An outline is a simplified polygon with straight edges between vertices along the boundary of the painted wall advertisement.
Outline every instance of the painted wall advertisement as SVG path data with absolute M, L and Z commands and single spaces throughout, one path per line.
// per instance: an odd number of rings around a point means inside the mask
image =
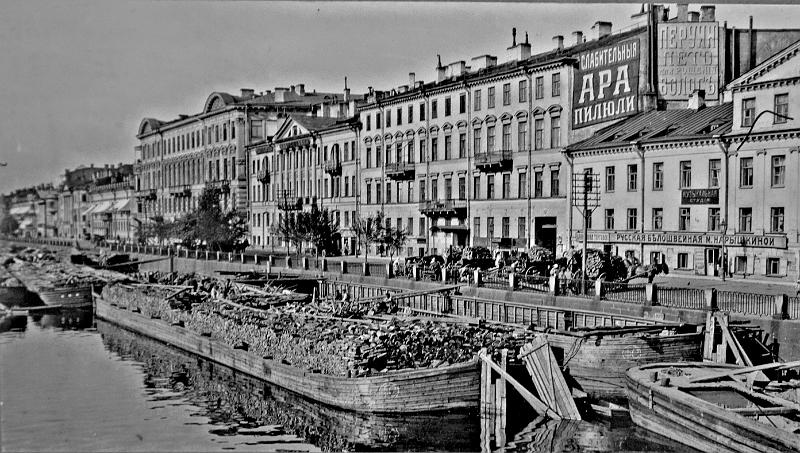
M 572 130 L 628 116 L 638 112 L 639 67 L 640 63 L 640 42 L 638 38 L 621 42 L 605 47 L 578 54 L 578 68 L 574 71 L 572 117 Z
M 717 22 L 681 22 L 679 23 L 658 23 L 658 77 L 659 91 L 662 98 L 668 100 L 687 100 L 695 90 L 705 90 L 705 98 L 709 100 L 719 99 L 719 28 Z

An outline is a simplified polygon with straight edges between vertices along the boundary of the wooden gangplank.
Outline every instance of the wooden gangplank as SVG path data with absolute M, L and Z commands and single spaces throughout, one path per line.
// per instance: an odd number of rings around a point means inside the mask
M 548 407 L 565 419 L 576 420 L 581 420 L 581 416 L 574 401 L 570 390 L 546 338 L 539 336 L 530 343 L 523 345 L 520 351 L 520 356 L 525 364 L 540 397 Z

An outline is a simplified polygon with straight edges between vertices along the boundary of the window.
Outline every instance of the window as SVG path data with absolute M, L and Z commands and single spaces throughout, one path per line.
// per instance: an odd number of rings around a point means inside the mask
M 414 120 L 413 119 L 413 104 L 412 104 L 407 107 L 407 123 L 411 124 Z
M 544 121 L 541 117 L 534 120 L 534 149 L 538 150 L 543 148 L 543 135 Z
M 747 158 L 740 158 L 740 187 L 752 187 L 753 183 L 753 160 L 752 156 Z
M 367 149 L 366 147 L 366 162 L 365 167 L 368 168 L 372 166 L 372 149 L 368 147 Z
M 407 202 L 411 203 L 414 199 L 414 181 L 408 181 L 407 186 Z M 409 225 L 411 225 L 410 223 L 409 221 Z
M 629 230 L 633 230 L 637 229 L 637 209 L 635 208 L 628 208 L 627 211 L 627 229 Z
M 466 156 L 467 151 L 466 144 L 466 137 L 467 137 L 466 133 L 460 133 L 459 136 L 459 158 L 465 158 Z
M 771 160 L 771 185 L 774 187 L 783 187 L 785 183 L 785 156 L 781 155 L 777 156 L 773 156 Z
M 481 229 L 481 222 L 479 217 L 474 217 L 473 222 L 473 235 L 476 237 L 480 237 Z
M 494 186 L 495 175 L 487 175 L 487 199 L 494 199 L 495 197 Z
M 503 86 L 503 105 L 505 106 L 510 105 L 511 94 L 510 89 L 510 83 L 505 83 Z M 506 237 L 508 236 L 503 236 Z
M 627 187 L 628 191 L 636 191 L 638 186 L 638 165 L 634 164 L 627 165 L 628 175 L 628 185 Z
M 606 178 L 606 192 L 614 192 L 615 188 L 615 166 L 609 166 L 605 168 Z
M 771 276 L 779 275 L 780 259 L 778 258 L 766 258 L 766 275 Z
M 451 115 L 451 99 L 449 96 L 445 98 L 444 103 L 444 116 L 446 117 Z
M 420 190 L 419 197 L 419 201 L 426 201 L 427 199 L 426 194 L 426 190 L 427 184 L 426 180 L 420 180 L 419 183 Z
M 507 123 L 502 125 L 502 150 L 511 150 L 511 146 L 510 142 L 511 138 L 511 123 Z
M 372 183 L 368 182 L 366 184 L 366 202 L 367 204 L 371 204 L 372 202 L 372 197 L 371 184 Z
M 437 161 L 438 159 L 438 139 L 437 137 L 433 137 L 432 139 L 431 137 L 431 161 Z
M 386 184 L 385 198 L 385 202 L 387 203 L 391 203 L 392 201 L 392 183 L 388 182 Z
M 709 159 L 709 169 L 708 188 L 719 188 L 719 179 L 721 168 L 721 159 Z
M 689 267 L 689 254 L 687 253 L 678 253 L 677 256 L 677 268 L 682 269 L 688 269 Z
M 375 119 L 375 126 L 376 130 L 381 128 L 381 114 L 380 112 L 376 112 Z
M 551 148 L 555 148 L 560 146 L 560 116 L 551 116 Z
M 752 126 L 755 114 L 755 98 L 742 99 L 742 114 L 741 112 L 742 120 L 742 127 L 748 127 Z
M 519 82 L 518 91 L 518 102 L 523 103 L 523 102 L 527 102 L 527 80 L 522 80 Z
M 407 234 L 413 236 L 413 217 L 408 217 L 407 222 Z M 409 254 L 410 256 L 410 251 Z
M 679 210 L 679 231 L 688 231 L 690 228 L 690 208 L 686 207 L 681 207 Z
M 501 237 L 505 238 L 509 238 L 510 236 L 510 217 L 503 217 L 501 221 Z
M 658 191 L 663 190 L 663 183 L 664 179 L 663 170 L 663 162 L 657 162 L 653 164 L 653 190 Z
M 661 231 L 663 228 L 663 208 L 652 208 L 652 226 L 653 230 L 657 231 Z
M 449 200 L 453 199 L 452 182 L 452 178 L 445 178 L 444 182 L 445 184 L 445 200 Z
M 418 224 L 419 228 L 418 229 L 418 233 L 421 237 L 425 235 L 425 231 L 426 219 L 422 216 L 419 220 Z M 419 250 L 422 252 L 422 249 Z M 419 254 L 422 255 L 422 254 L 423 253 Z
M 438 178 L 435 178 L 430 180 L 430 195 L 432 200 L 439 200 L 438 193 Z
M 491 126 L 487 126 L 487 153 L 492 153 L 495 149 L 495 127 L 496 126 L 492 125 Z
M 474 93 L 474 105 L 473 110 L 478 111 L 482 110 L 481 109 L 482 101 L 481 91 L 480 89 L 476 89 Z
M 691 161 L 680 161 L 680 188 L 691 188 Z
M 502 186 L 501 191 L 502 191 L 501 195 L 502 199 L 509 199 L 511 198 L 510 189 L 510 173 L 504 173 L 502 176 Z
M 452 159 L 452 139 L 451 135 L 446 135 L 444 139 L 444 160 L 448 160 Z
M 396 110 L 397 125 L 399 126 L 402 125 L 402 111 L 401 107 L 398 107 Z
M 380 146 L 376 146 L 375 153 L 375 163 L 376 167 L 378 167 L 382 166 L 383 162 L 383 158 L 382 147 Z
M 494 217 L 488 217 L 487 220 L 487 237 L 492 238 L 494 237 Z
M 525 151 L 528 149 L 527 144 L 528 125 L 527 121 L 523 120 L 518 122 L 518 151 Z
M 752 232 L 752 208 L 739 208 L 739 232 Z
M 369 114 L 365 116 L 365 120 L 366 130 L 369 131 L 371 130 L 371 114 L 370 116 Z
M 774 112 L 779 115 L 773 115 L 773 120 L 774 124 L 782 124 L 787 122 L 788 110 L 788 94 L 776 94 L 774 98 Z
M 495 107 L 495 87 L 489 87 L 487 90 L 487 108 L 491 109 Z
M 745 274 L 747 270 L 747 257 L 745 256 L 737 256 L 735 260 L 735 271 L 736 273 Z
M 427 158 L 426 143 L 427 143 L 424 138 L 419 140 L 419 162 L 426 162 Z
M 539 198 L 543 197 L 543 171 L 534 171 L 534 197 Z
M 560 73 L 555 73 L 553 74 L 552 75 L 552 96 L 560 96 Z
M 770 211 L 770 217 L 771 233 L 780 233 L 784 232 L 784 207 L 772 207 Z
M 535 98 L 537 99 L 541 99 L 545 96 L 543 94 L 544 92 L 544 81 L 543 83 L 544 77 L 540 76 L 535 78 Z
M 474 176 L 473 179 L 473 199 L 480 199 L 481 189 L 481 183 L 480 176 Z
M 718 231 L 721 229 L 720 218 L 720 208 L 708 208 L 708 231 Z
M 465 200 L 466 198 L 466 177 L 460 176 L 458 182 L 458 199 L 461 200 Z
M 391 127 L 391 110 L 387 109 L 385 113 L 385 126 L 387 127 Z
M 560 171 L 557 169 L 551 169 L 550 175 L 551 177 L 550 179 L 551 197 L 556 197 L 560 196 Z
M 605 221 L 604 226 L 606 230 L 612 230 L 615 228 L 614 223 L 614 209 L 606 209 L 605 212 Z
M 251 126 L 251 139 L 264 139 L 263 128 L 263 124 L 261 120 L 251 120 L 250 124 Z
M 522 199 L 527 197 L 527 173 L 518 173 L 518 198 Z
M 383 198 L 382 197 L 382 183 L 378 182 L 377 181 L 375 185 L 376 191 L 376 203 L 382 203 Z
M 425 121 L 426 119 L 426 107 L 425 103 L 420 103 L 419 106 L 419 120 L 421 121 Z
M 482 141 L 481 134 L 481 129 L 479 128 L 475 128 L 473 134 L 473 146 L 474 154 L 477 155 L 481 153 L 482 146 L 481 141 Z

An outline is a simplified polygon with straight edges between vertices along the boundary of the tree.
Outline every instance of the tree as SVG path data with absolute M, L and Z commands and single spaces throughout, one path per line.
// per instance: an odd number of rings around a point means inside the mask
M 204 243 L 210 250 L 227 251 L 232 251 L 242 244 L 247 232 L 247 221 L 243 214 L 235 210 L 226 212 L 220 207 L 218 191 L 212 188 L 205 188 L 200 197 L 197 209 L 175 222 L 174 234 L 187 246 L 196 246 Z
M 400 254 L 408 239 L 409 235 L 408 230 L 398 227 L 393 227 L 389 226 L 384 228 L 384 231 L 382 241 L 388 251 L 389 251 L 390 261 L 391 263 L 392 258 L 395 253 Z
M 138 226 L 138 230 L 137 234 L 141 243 L 148 243 L 149 239 L 154 239 L 160 246 L 167 240 L 175 235 L 175 231 L 177 226 L 175 222 L 168 221 L 162 216 L 158 215 L 151 218 L 150 217 L 151 223 L 140 223 Z
M 339 230 L 338 223 L 334 221 L 330 213 L 327 209 L 321 210 L 315 205 L 313 205 L 311 211 L 303 212 L 298 215 L 298 219 L 300 234 L 304 240 L 314 245 L 318 257 L 320 250 L 325 250 L 328 254 L 336 248 L 335 239 L 338 235 Z
M 289 254 L 289 245 L 290 243 L 295 245 L 298 254 L 299 254 L 305 234 L 302 227 L 302 222 L 299 221 L 302 213 L 295 215 L 286 214 L 280 217 L 276 227 L 276 233 L 283 238 L 287 245 L 287 257 Z
M 14 234 L 19 227 L 19 223 L 14 217 L 10 215 L 5 215 L 0 222 L 0 233 L 6 235 L 10 235 Z
M 366 218 L 358 218 L 353 224 L 353 229 L 358 241 L 364 248 L 364 254 L 365 264 L 369 261 L 367 261 L 369 246 L 374 243 L 382 242 L 383 234 L 385 228 L 384 223 L 384 212 L 379 212 Z

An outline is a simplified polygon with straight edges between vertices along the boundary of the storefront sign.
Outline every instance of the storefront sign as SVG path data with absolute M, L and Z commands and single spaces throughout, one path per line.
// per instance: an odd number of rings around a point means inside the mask
M 719 189 L 683 189 L 681 195 L 681 204 L 689 205 L 719 204 Z
M 664 232 L 618 232 L 614 231 L 596 232 L 589 231 L 588 242 L 605 243 L 665 244 L 669 245 L 722 246 L 724 242 L 725 247 L 746 247 L 787 249 L 787 238 L 783 236 L 777 236 L 746 234 L 728 234 L 724 236 L 720 233 Z M 578 242 L 582 242 L 583 238 L 582 231 L 574 230 L 574 237 Z
M 572 128 L 576 129 L 628 116 L 638 112 L 638 93 L 640 53 L 640 42 L 638 38 L 578 54 L 578 68 L 574 71 L 572 115 Z
M 658 74 L 659 94 L 665 100 L 687 100 L 695 90 L 705 90 L 705 100 L 717 100 L 719 96 L 719 28 L 717 22 L 669 22 L 658 24 Z

